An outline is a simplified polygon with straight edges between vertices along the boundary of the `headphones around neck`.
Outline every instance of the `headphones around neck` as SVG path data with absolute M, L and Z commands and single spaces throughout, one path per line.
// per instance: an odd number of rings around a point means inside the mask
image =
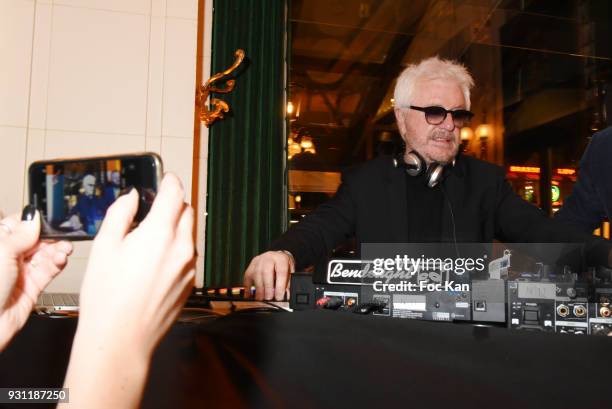
M 412 150 L 405 155 L 403 151 L 396 155 L 393 159 L 393 164 L 395 168 L 403 167 L 408 175 L 415 177 L 425 175 L 426 185 L 431 188 L 433 188 L 441 182 L 447 174 L 446 168 L 449 166 L 438 162 L 432 162 L 428 167 L 425 160 L 417 151 Z M 454 165 L 454 160 L 451 164 Z

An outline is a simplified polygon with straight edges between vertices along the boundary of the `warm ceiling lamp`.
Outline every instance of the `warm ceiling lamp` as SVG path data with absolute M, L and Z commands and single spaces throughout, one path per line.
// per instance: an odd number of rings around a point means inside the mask
M 288 159 L 292 159 L 292 157 L 302 152 L 302 149 L 299 143 L 296 142 L 292 139 L 291 138 L 288 147 Z
M 287 149 L 288 153 L 288 159 L 291 160 L 294 156 L 299 154 L 304 153 L 316 154 L 316 150 L 311 136 L 305 135 L 300 136 L 296 133 L 292 133 L 288 140 L 288 145 Z
M 493 137 L 493 127 L 491 124 L 483 123 L 477 127 L 475 131 L 475 135 L 480 139 L 488 139 Z
M 493 137 L 493 125 L 486 123 L 486 114 L 484 123 L 478 126 L 475 131 L 475 135 L 479 138 L 480 142 L 480 159 L 487 160 L 488 154 L 487 141 Z
M 464 141 L 468 143 L 472 139 L 474 135 L 474 131 L 469 127 L 463 127 L 460 132 L 461 141 L 463 142 Z
M 313 139 L 309 136 L 302 136 L 300 146 L 305 150 L 312 149 L 314 146 L 312 140 Z
M 461 152 L 466 152 L 468 146 L 470 142 L 473 138 L 474 134 L 473 130 L 469 127 L 464 127 L 460 130 L 460 134 L 461 144 L 460 146 Z
M 287 114 L 291 115 L 294 111 L 294 106 L 292 102 L 290 100 L 287 104 Z

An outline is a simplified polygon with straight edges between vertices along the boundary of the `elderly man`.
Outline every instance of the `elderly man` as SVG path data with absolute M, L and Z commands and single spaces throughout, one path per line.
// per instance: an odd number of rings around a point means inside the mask
M 88 174 L 83 177 L 82 184 L 82 193 L 78 195 L 77 202 L 75 206 L 69 212 L 71 226 L 76 230 L 82 230 L 91 236 L 95 235 L 103 219 L 107 209 L 110 204 L 104 198 L 96 196 L 96 176 Z
M 258 299 L 283 299 L 290 272 L 306 267 L 327 256 L 338 243 L 355 234 L 358 246 L 363 243 L 491 242 L 495 239 L 510 242 L 588 242 L 593 240 L 590 235 L 549 219 L 538 209 L 518 197 L 505 179 L 505 170 L 492 164 L 458 154 L 460 143 L 460 128 L 474 116 L 470 113 L 470 91 L 474 81 L 463 65 L 433 57 L 406 68 L 398 79 L 395 90 L 395 114 L 399 130 L 407 149 L 397 158 L 379 157 L 344 173 L 342 183 L 334 197 L 284 234 L 272 244 L 271 250 L 254 258 L 245 272 L 245 286 L 256 285 Z M 604 246 L 593 253 L 590 262 L 605 265 L 609 263 L 609 247 Z

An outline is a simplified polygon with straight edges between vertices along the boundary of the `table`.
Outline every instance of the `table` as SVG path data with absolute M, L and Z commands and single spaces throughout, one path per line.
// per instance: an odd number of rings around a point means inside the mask
M 212 320 L 175 324 L 155 353 L 142 404 L 143 408 L 235 408 L 250 407 L 283 408 L 391 407 L 502 408 L 612 408 L 612 392 L 610 388 L 612 337 L 576 336 L 514 331 L 501 328 L 364 316 L 346 312 L 314 310 L 298 312 L 239 313 Z M 77 319 L 54 319 L 34 316 L 0 356 L 0 387 L 61 387 Z

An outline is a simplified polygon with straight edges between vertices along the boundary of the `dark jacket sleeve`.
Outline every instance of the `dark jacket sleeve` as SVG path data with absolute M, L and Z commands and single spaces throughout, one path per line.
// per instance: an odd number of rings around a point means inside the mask
M 590 265 L 600 265 L 607 266 L 609 262 L 608 256 L 612 248 L 611 243 L 586 232 L 575 225 L 550 218 L 538 208 L 522 199 L 514 193 L 510 185 L 505 178 L 502 171 L 500 171 L 497 197 L 496 216 L 496 237 L 503 241 L 513 243 L 581 243 L 584 257 L 583 263 Z
M 608 160 L 607 158 L 612 152 L 605 149 L 601 142 L 606 135 L 595 135 L 586 150 L 580 162 L 578 179 L 571 194 L 565 202 L 563 207 L 556 213 L 555 218 L 565 222 L 574 224 L 585 231 L 591 232 L 599 226 L 606 216 L 603 200 L 595 185 L 597 178 L 597 173 L 596 169 L 601 161 Z M 600 175 L 600 178 L 612 177 L 612 175 Z
M 312 265 L 319 260 L 326 258 L 338 244 L 352 235 L 355 229 L 355 220 L 356 214 L 354 197 L 351 193 L 351 184 L 349 175 L 343 173 L 341 184 L 333 198 L 321 205 L 311 214 L 305 217 L 271 244 L 270 250 L 286 250 L 292 253 L 296 262 L 296 269 L 299 270 Z

